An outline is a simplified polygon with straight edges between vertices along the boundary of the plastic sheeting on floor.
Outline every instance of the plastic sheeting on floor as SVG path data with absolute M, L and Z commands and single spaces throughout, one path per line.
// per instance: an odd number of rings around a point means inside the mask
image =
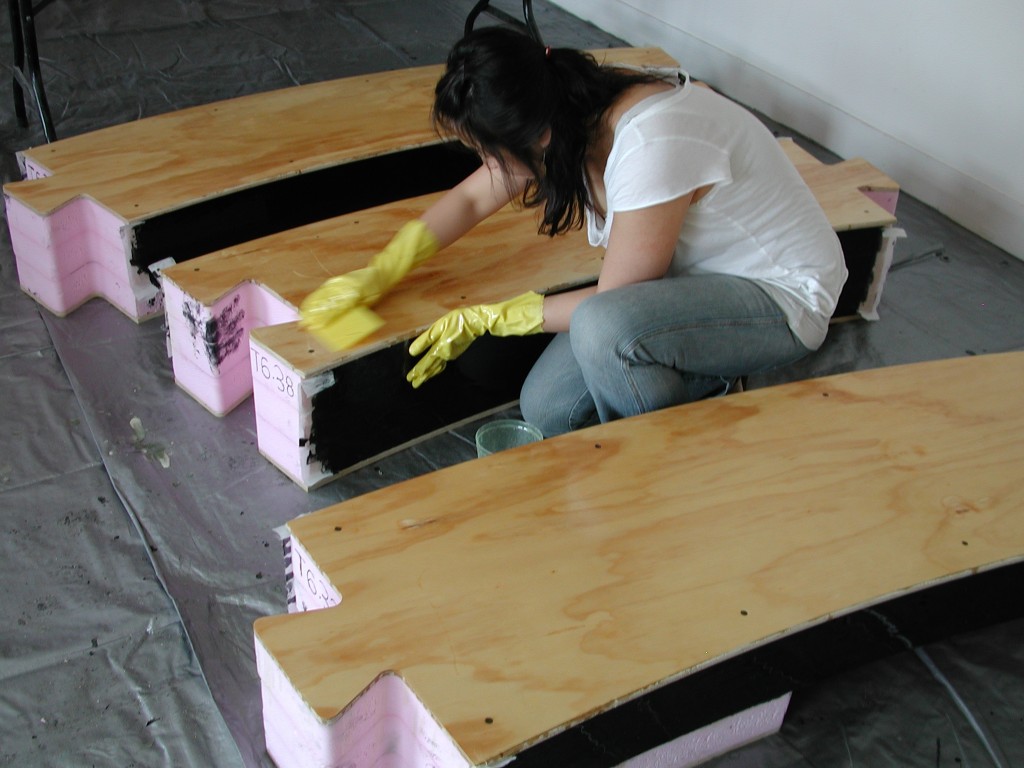
M 423 443 L 307 495 L 258 455 L 251 400 L 218 420 L 174 385 L 160 319 L 137 325 L 97 299 L 61 319 L 48 314 L 19 291 L 6 225 L 0 243 L 0 533 L 0 766 L 269 766 L 263 743 L 259 685 L 253 659 L 252 620 L 285 610 L 282 555 L 274 529 L 301 514 L 474 456 L 471 426 Z M 57 0 L 38 10 L 37 23 L 46 86 L 58 134 L 63 137 L 149 115 L 247 93 L 365 72 L 438 62 L 460 32 L 471 2 L 195 0 L 146 5 L 119 0 L 85 4 Z M 744 766 L 899 765 L 1009 766 L 1024 763 L 1024 623 L 1018 621 L 959 636 L 852 671 L 797 694 L 782 732 L 716 762 Z M 834 327 L 825 348 L 797 366 L 750 382 L 754 385 L 888 364 L 1024 348 L 1024 265 L 904 195 L 897 212 L 910 237 L 900 243 L 877 323 L 852 322 Z M 587 47 L 621 43 L 544 3 L 536 2 L 537 21 L 551 44 Z M 0 156 L 4 182 L 18 178 L 14 153 L 44 141 L 34 114 L 28 129 L 17 128 L 10 96 L 0 96 Z M 3 26 L 1 51 L 10 51 L 10 32 Z

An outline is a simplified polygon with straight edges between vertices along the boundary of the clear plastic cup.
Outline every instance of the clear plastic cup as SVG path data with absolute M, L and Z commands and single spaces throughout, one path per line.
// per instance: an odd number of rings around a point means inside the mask
M 476 431 L 476 442 L 478 457 L 483 457 L 499 451 L 524 445 L 542 440 L 543 436 L 538 428 L 522 420 L 510 419 L 501 419 L 484 424 Z

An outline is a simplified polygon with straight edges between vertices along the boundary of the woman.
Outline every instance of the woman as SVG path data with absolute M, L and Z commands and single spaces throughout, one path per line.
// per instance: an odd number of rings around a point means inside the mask
M 557 334 L 527 377 L 520 400 L 523 415 L 548 436 L 721 393 L 738 377 L 794 361 L 820 346 L 847 273 L 839 243 L 818 204 L 770 133 L 752 114 L 676 71 L 655 73 L 599 65 L 582 51 L 545 48 L 523 34 L 499 27 L 473 32 L 453 47 L 436 91 L 433 119 L 440 132 L 457 138 L 482 156 L 484 165 L 398 233 L 392 243 L 364 269 L 328 281 L 303 303 L 303 322 L 313 329 L 327 325 L 352 307 L 372 304 L 409 270 L 512 200 L 542 210 L 541 231 L 552 236 L 585 225 L 590 243 L 606 250 L 597 285 L 546 297 L 529 293 L 502 303 L 457 309 L 440 319 L 411 345 L 411 354 L 426 352 L 408 376 L 415 387 L 439 372 L 481 334 L 522 335 L 544 331 Z

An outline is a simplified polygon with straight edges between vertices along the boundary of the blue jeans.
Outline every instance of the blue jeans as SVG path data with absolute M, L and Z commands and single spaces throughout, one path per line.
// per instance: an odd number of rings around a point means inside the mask
M 721 275 L 700 275 L 668 278 L 627 286 L 588 297 L 574 311 L 568 332 L 555 335 L 529 374 L 522 389 L 520 404 L 524 419 L 538 426 L 547 437 L 592 425 L 726 393 L 736 378 L 797 360 L 810 352 L 791 332 L 781 309 L 754 281 Z

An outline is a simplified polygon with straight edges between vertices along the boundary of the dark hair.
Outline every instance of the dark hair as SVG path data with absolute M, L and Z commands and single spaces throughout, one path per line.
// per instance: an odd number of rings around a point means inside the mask
M 432 118 L 436 131 L 453 136 L 483 154 L 493 157 L 507 174 L 511 158 L 529 167 L 533 176 L 522 195 L 523 206 L 544 208 L 540 231 L 551 236 L 582 226 L 589 198 L 584 165 L 588 147 L 601 118 L 619 94 L 633 85 L 657 80 L 651 75 L 599 65 L 588 53 L 565 48 L 546 48 L 527 35 L 509 28 L 493 26 L 473 31 L 457 43 L 449 54 L 445 73 L 437 83 Z M 550 127 L 551 141 L 543 155 L 537 152 L 538 141 Z

